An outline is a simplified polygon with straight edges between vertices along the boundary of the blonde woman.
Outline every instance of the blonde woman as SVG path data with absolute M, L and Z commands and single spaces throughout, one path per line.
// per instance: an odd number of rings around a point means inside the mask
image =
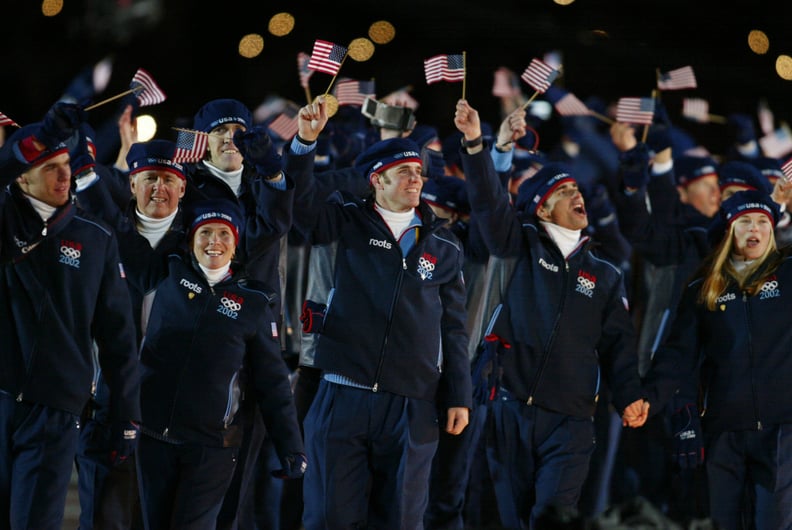
M 792 342 L 792 261 L 787 250 L 775 247 L 774 228 L 779 216 L 779 207 L 768 195 L 757 191 L 742 191 L 725 200 L 709 231 L 714 247 L 694 280 L 686 287 L 670 334 L 655 356 L 648 380 L 658 404 L 673 399 L 675 409 L 675 442 L 686 450 L 692 464 L 705 464 L 709 493 L 709 509 L 712 520 L 724 529 L 739 528 L 742 520 L 753 520 L 756 529 L 792 528 L 792 392 L 792 356 L 789 349 Z M 742 502 L 746 491 L 755 501 L 750 504 Z

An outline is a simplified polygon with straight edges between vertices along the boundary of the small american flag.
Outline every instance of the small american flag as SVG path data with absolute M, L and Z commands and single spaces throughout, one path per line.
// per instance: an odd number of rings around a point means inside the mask
M 683 117 L 687 118 L 696 122 L 705 123 L 709 122 L 709 106 L 708 101 L 700 98 L 685 98 L 683 101 L 683 106 L 682 113 Z
M 307 67 L 313 70 L 318 71 L 332 75 L 336 75 L 347 53 L 347 48 L 343 46 L 327 41 L 321 40 L 316 40 Z
M 788 182 L 792 181 L 792 157 L 782 164 L 781 168 L 784 175 L 784 181 Z
M 658 77 L 657 86 L 659 90 L 677 90 L 691 88 L 697 88 L 697 84 L 694 72 L 691 66 L 686 66 L 662 74 Z
M 268 125 L 269 129 L 276 134 L 283 140 L 291 140 L 297 133 L 299 129 L 298 120 L 298 115 L 299 109 L 294 105 L 288 105 L 281 114 Z
M 538 58 L 534 58 L 520 77 L 524 81 L 538 92 L 543 94 L 558 77 L 559 71 L 553 68 L 549 65 Z
M 309 67 L 311 56 L 304 52 L 299 52 L 297 58 L 298 70 L 300 83 L 301 87 L 308 88 L 309 84 L 309 80 L 313 73 L 313 71 Z
M 424 68 L 427 85 L 440 81 L 456 82 L 465 80 L 465 67 L 463 55 L 457 54 L 449 55 L 444 54 L 430 57 L 424 61 Z
M 618 99 L 616 114 L 616 120 L 619 122 L 650 125 L 653 120 L 655 106 L 655 102 L 653 98 L 646 98 L 625 97 Z
M 516 74 L 508 68 L 500 67 L 494 73 L 494 81 L 492 89 L 492 95 L 496 97 L 517 97 L 520 93 L 520 89 Z
M 375 85 L 374 81 L 343 80 L 338 82 L 336 86 L 336 96 L 339 105 L 351 105 L 362 106 L 367 96 L 375 97 Z
M 148 72 L 140 67 L 134 75 L 130 85 L 130 89 L 135 91 L 136 98 L 141 107 L 154 105 L 165 101 L 166 95 L 154 80 Z
M 554 107 L 560 116 L 585 116 L 590 114 L 590 111 L 584 103 L 572 93 L 557 87 L 548 87 L 545 97 L 554 105 Z
M 179 163 L 191 163 L 202 159 L 207 150 L 208 140 L 208 134 L 199 131 L 179 130 L 177 135 L 176 146 L 173 157 L 173 161 Z
M 0 112 L 0 126 L 11 125 L 15 126 L 16 127 L 21 127 L 15 121 L 11 119 L 6 115 L 4 113 Z
M 782 158 L 792 152 L 792 133 L 787 125 L 783 125 L 771 133 L 760 138 L 758 142 L 764 155 L 773 158 Z

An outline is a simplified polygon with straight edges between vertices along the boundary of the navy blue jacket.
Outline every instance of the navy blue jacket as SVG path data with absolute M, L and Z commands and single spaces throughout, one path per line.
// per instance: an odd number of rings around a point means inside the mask
M 502 386 L 518 399 L 550 410 L 582 418 L 592 416 L 600 388 L 601 377 L 605 378 L 613 396 L 612 401 L 619 411 L 642 397 L 635 348 L 635 336 L 628 310 L 622 274 L 619 268 L 591 253 L 588 238 L 584 238 L 567 259 L 533 216 L 522 219 L 512 206 L 508 195 L 499 181 L 488 152 L 484 150 L 473 155 L 463 152 L 462 161 L 472 210 L 491 255 L 490 266 L 502 268 L 505 277 L 491 279 L 502 298 L 493 313 L 482 317 L 492 320 L 491 331 L 512 346 L 501 360 L 503 369 Z
M 0 367 L 0 389 L 22 400 L 80 414 L 91 396 L 93 369 L 92 347 L 95 339 L 98 349 L 98 360 L 111 391 L 110 415 L 113 420 L 140 420 L 139 395 L 139 379 L 135 332 L 131 312 L 130 298 L 114 233 L 106 224 L 71 203 L 59 208 L 47 222 L 43 222 L 16 184 L 11 184 L 0 193 L 0 261 Z
M 702 427 L 711 434 L 726 431 L 755 430 L 784 423 L 792 423 L 792 394 L 790 390 L 792 371 L 790 308 L 792 301 L 792 260 L 787 249 L 781 256 L 775 255 L 767 260 L 782 259 L 778 268 L 761 282 L 761 287 L 753 297 L 740 291 L 735 281 L 730 281 L 723 295 L 719 297 L 715 310 L 711 311 L 697 301 L 702 282 L 701 277 L 689 284 L 685 290 L 668 336 L 657 352 L 646 383 L 653 389 L 649 399 L 653 407 L 667 403 L 677 389 L 682 397 L 695 404 L 701 390 Z M 761 270 L 755 274 L 758 279 L 766 275 Z
M 289 154 L 286 165 L 287 171 L 296 180 L 295 223 L 314 245 L 336 244 L 333 283 L 327 304 L 323 328 L 316 345 L 315 364 L 318 368 L 341 375 L 375 391 L 384 391 L 408 397 L 437 402 L 444 407 L 472 407 L 472 397 L 465 327 L 465 288 L 461 272 L 464 251 L 458 239 L 433 214 L 427 204 L 421 203 L 418 209 L 422 222 L 415 245 L 404 258 L 398 243 L 382 218 L 373 208 L 373 200 L 363 200 L 346 192 L 336 192 L 326 200 L 317 192 L 313 182 L 313 152 L 303 155 Z
M 304 451 L 289 382 L 287 367 L 281 356 L 274 306 L 275 295 L 267 293 L 263 284 L 246 278 L 242 273 L 230 275 L 211 288 L 190 255 L 173 254 L 168 257 L 167 275 L 158 285 L 141 351 L 142 376 L 141 393 L 144 433 L 167 441 L 196 443 L 218 447 L 237 445 L 241 440 L 236 414 L 243 392 L 257 401 L 269 433 L 280 456 Z

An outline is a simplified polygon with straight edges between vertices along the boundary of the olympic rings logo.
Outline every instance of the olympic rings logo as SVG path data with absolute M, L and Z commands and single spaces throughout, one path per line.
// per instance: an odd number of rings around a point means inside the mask
M 241 304 L 226 297 L 224 297 L 220 300 L 223 306 L 231 311 L 237 312 L 242 308 Z
M 79 259 L 81 255 L 81 251 L 77 249 L 65 245 L 61 245 L 60 250 L 61 254 L 71 259 Z

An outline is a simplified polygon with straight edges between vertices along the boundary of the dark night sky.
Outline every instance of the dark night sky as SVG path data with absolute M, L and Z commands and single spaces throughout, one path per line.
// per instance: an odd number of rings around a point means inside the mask
M 594 95 L 611 101 L 623 96 L 648 96 L 654 85 L 656 68 L 665 71 L 690 64 L 696 72 L 699 89 L 663 93 L 671 118 L 707 141 L 722 132 L 722 125 L 694 126 L 678 117 L 683 96 L 707 98 L 712 113 L 753 112 L 760 98 L 766 98 L 778 121 L 792 119 L 792 82 L 779 79 L 774 72 L 775 56 L 792 53 L 792 35 L 782 26 L 792 12 L 790 2 L 758 1 L 734 3 L 687 0 L 579 0 L 564 8 L 548 0 L 500 1 L 427 0 L 419 1 L 313 1 L 190 2 L 179 0 L 64 0 L 64 9 L 58 17 L 43 18 L 39 2 L 30 0 L 0 7 L 5 28 L 2 35 L 0 110 L 21 123 L 39 119 L 76 73 L 107 55 L 114 56 L 114 73 L 103 98 L 126 89 L 137 67 L 147 68 L 168 95 L 166 103 L 146 109 L 166 126 L 181 118 L 190 118 L 201 104 L 215 97 L 236 97 L 255 109 L 269 94 L 277 94 L 302 104 L 305 96 L 297 81 L 296 52 L 310 52 L 315 38 L 344 44 L 366 35 L 369 24 L 386 19 L 397 28 L 394 42 L 377 47 L 371 60 L 362 63 L 346 60 L 341 75 L 376 80 L 378 97 L 405 85 L 413 85 L 413 95 L 420 103 L 417 119 L 450 132 L 454 102 L 461 94 L 461 83 L 424 84 L 422 60 L 435 54 L 468 52 L 467 97 L 487 121 L 498 121 L 497 100 L 490 95 L 494 69 L 505 65 L 519 74 L 532 59 L 554 49 L 563 53 L 564 75 L 559 82 L 582 99 Z M 237 55 L 238 40 L 247 33 L 260 33 L 266 42 L 263 53 L 248 60 Z M 285 11 L 296 15 L 295 30 L 284 38 L 266 33 L 270 16 Z M 763 56 L 752 54 L 746 44 L 750 29 L 763 29 L 770 38 L 770 52 Z M 316 72 L 310 81 L 313 95 L 324 91 L 332 78 Z M 159 17 L 135 15 L 142 7 L 154 4 L 162 9 Z M 96 121 L 110 116 L 117 109 L 112 104 L 94 112 Z

